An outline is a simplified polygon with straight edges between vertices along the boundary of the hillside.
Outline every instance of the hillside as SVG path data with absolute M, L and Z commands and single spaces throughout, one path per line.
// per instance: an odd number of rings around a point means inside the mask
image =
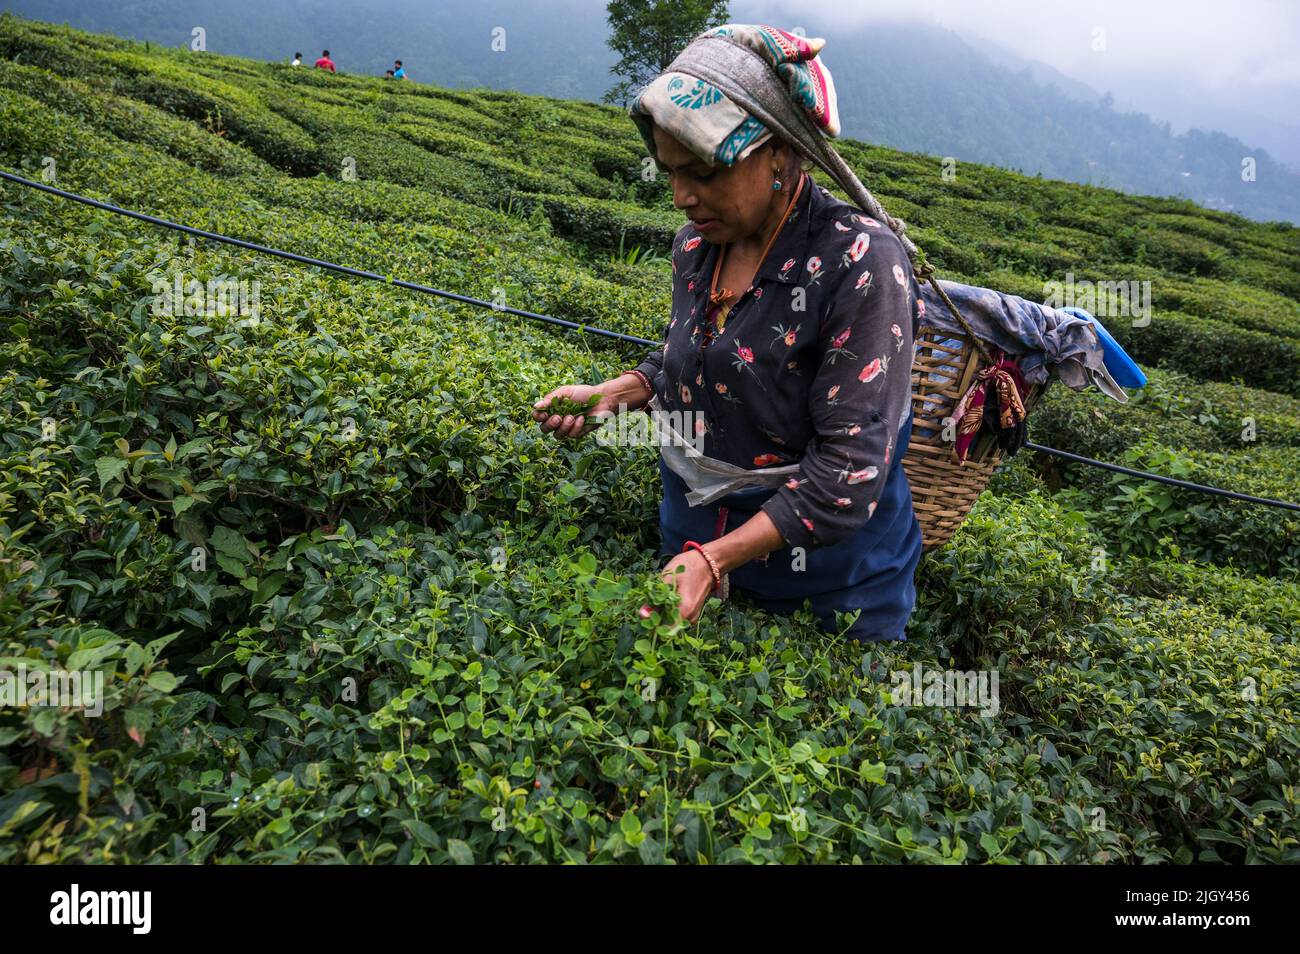
M 1239 112 L 1228 110 L 1229 136 L 1207 117 L 1220 114 L 1194 95 L 1179 111 L 1195 128 L 1176 134 L 1162 116 L 1110 105 L 1105 97 L 1039 63 L 1028 63 L 984 40 L 918 20 L 877 19 L 856 24 L 837 14 L 818 16 L 815 7 L 776 8 L 758 0 L 731 0 L 732 21 L 768 22 L 829 39 L 826 57 L 838 80 L 844 134 L 875 144 L 978 163 L 1139 194 L 1187 197 L 1209 208 L 1232 211 L 1257 220 L 1300 222 L 1300 180 L 1295 153 L 1287 148 L 1285 110 L 1260 107 L 1270 118 L 1246 123 L 1248 129 L 1266 128 L 1271 135 L 1242 140 Z M 0 10 L 187 50 L 196 26 L 203 27 L 207 51 L 286 63 L 296 49 L 313 57 L 328 47 L 342 72 L 379 77 L 400 57 L 414 79 L 444 87 L 480 87 L 599 102 L 615 81 L 604 0 L 548 0 L 543 4 L 521 4 L 513 0 L 483 0 L 450 13 L 424 0 L 368 0 L 364 18 L 347 0 L 315 0 L 270 4 L 255 0 L 132 0 L 128 4 L 91 0 L 0 0 Z M 1254 179 L 1242 181 L 1242 160 L 1249 155 L 1256 164 Z M 504 29 L 505 49 L 495 49 L 491 37 Z
M 674 623 L 668 589 L 654 577 L 659 482 L 653 447 L 564 446 L 540 435 L 527 407 L 550 387 L 627 368 L 637 352 L 512 317 L 186 239 L 5 183 L 0 191 L 0 647 L 5 665 L 108 672 L 104 716 L 57 708 L 0 709 L 0 861 L 410 861 L 1155 862 L 1299 860 L 1300 518 L 1019 454 L 1002 469 L 952 543 L 923 560 L 909 643 L 865 648 L 822 637 L 808 614 L 791 619 L 715 602 L 696 627 Z M 0 168 L 205 229 L 654 339 L 671 310 L 666 262 L 627 253 L 634 245 L 662 256 L 681 222 L 663 182 L 641 182 L 641 140 L 619 111 L 577 102 L 323 74 L 234 58 L 171 51 L 0 16 Z M 843 141 L 841 152 L 947 276 L 1041 299 L 1045 280 L 1151 280 L 1155 314 L 1147 327 L 1111 326 L 1152 383 L 1123 407 L 1055 385 L 1029 423 L 1034 441 L 1246 492 L 1300 501 L 1300 232 L 1194 207 L 967 165 L 947 184 L 930 158 Z M 913 668 L 996 671 L 1001 685 L 998 711 L 894 703 L 890 674 Z M 157 310 L 154 293 L 180 279 L 258 282 L 258 320 Z

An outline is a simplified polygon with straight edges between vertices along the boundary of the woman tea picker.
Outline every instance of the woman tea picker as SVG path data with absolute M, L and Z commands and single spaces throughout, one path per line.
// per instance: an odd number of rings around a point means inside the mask
M 817 54 L 824 44 L 767 26 L 731 24 L 698 35 L 665 72 L 640 91 L 629 111 L 661 171 L 670 176 L 675 206 L 690 218 L 673 240 L 673 309 L 663 345 L 635 368 L 597 386 L 571 385 L 555 389 L 534 406 L 542 430 L 571 439 L 587 432 L 585 416 L 549 414 L 551 399 L 567 398 L 582 405 L 599 392 L 592 417 L 609 416 L 621 406 L 648 409 L 694 433 L 661 435 L 663 577 L 678 589 L 681 615 L 694 622 L 710 595 L 735 590 L 761 608 L 789 614 L 809 603 L 825 630 L 836 633 L 836 613 L 861 612 L 844 634 L 859 640 L 903 639 L 915 598 L 914 575 L 923 545 L 901 460 L 912 426 L 911 371 L 914 338 L 923 308 L 902 223 L 886 215 L 826 140 L 839 132 L 834 86 Z M 835 198 L 801 168 L 801 157 L 813 160 L 863 206 L 859 209 Z

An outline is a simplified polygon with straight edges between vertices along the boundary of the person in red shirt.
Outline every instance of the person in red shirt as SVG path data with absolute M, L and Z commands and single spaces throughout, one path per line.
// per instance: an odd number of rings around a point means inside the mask
M 328 69 L 332 73 L 336 72 L 335 65 L 329 57 L 330 55 L 328 50 L 324 50 L 321 57 L 314 64 L 316 68 Z

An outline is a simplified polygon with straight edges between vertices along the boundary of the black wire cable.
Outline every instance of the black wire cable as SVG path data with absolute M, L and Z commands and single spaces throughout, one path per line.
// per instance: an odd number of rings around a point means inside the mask
M 352 277 L 374 281 L 482 307 L 641 346 L 657 347 L 660 342 L 524 310 L 516 309 L 429 286 L 393 278 L 188 226 L 158 217 L 130 210 L 31 180 L 0 169 L 0 178 L 98 209 L 213 241 L 339 273 Z M 1247 502 L 1300 511 L 1299 504 L 1244 494 L 1123 467 L 1026 441 L 1022 446 L 1043 453 L 1121 473 L 1188 489 Z
M 0 178 L 92 207 L 213 241 L 359 278 L 383 283 L 468 304 L 478 305 L 494 310 L 639 345 L 655 347 L 658 342 L 554 317 L 514 308 L 424 285 L 377 274 L 203 230 L 146 214 L 126 209 L 37 182 L 0 170 Z
M 1156 474 L 1147 473 L 1122 466 L 1099 461 L 1079 455 L 1026 441 L 1022 446 L 1044 453 L 1061 457 L 1068 460 L 1088 464 L 1116 472 L 1148 479 L 1187 489 L 1218 495 L 1247 502 L 1263 504 L 1300 512 L 1300 505 L 1294 503 L 1249 495 Z

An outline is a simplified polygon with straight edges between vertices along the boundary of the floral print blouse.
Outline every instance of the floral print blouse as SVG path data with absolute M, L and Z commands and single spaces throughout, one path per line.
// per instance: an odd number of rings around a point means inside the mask
M 835 197 L 806 174 L 803 189 L 749 289 L 733 300 L 718 329 L 709 303 L 710 285 L 720 247 L 705 240 L 688 221 L 673 242 L 673 308 L 662 348 L 651 353 L 636 369 L 646 374 L 664 411 L 695 411 L 703 419 L 702 450 L 707 455 L 750 470 L 799 463 L 801 469 L 761 505 L 790 547 L 819 548 L 849 538 L 871 519 L 898 448 L 893 445 L 910 409 L 913 344 L 924 308 L 908 257 L 891 229 Z

